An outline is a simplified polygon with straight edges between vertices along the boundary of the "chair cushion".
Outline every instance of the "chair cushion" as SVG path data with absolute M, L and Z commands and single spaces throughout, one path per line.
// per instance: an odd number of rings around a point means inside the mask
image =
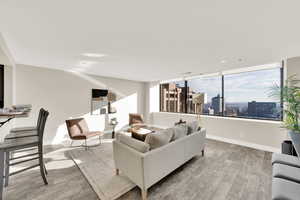
M 273 178 L 272 183 L 272 200 L 298 200 L 300 196 L 300 184 L 283 179 L 277 178 Z
M 151 150 L 158 148 L 167 144 L 170 142 L 173 136 L 174 132 L 172 128 L 167 129 L 163 130 L 153 133 L 151 133 L 146 136 L 145 143 L 149 144 Z
M 21 132 L 32 131 L 37 130 L 37 127 L 35 126 L 31 126 L 33 127 L 20 127 L 12 128 L 10 131 L 11 133 L 16 132 Z
M 85 138 L 88 138 L 96 136 L 101 136 L 103 133 L 99 131 L 92 131 L 88 132 L 84 132 L 81 134 L 87 137 Z
M 130 113 L 129 116 L 129 125 L 135 124 L 139 123 L 137 124 L 142 124 L 144 123 L 142 115 L 138 114 L 136 114 Z
M 150 149 L 150 148 L 149 144 L 147 144 L 141 141 L 135 139 L 129 136 L 122 134 L 118 134 L 118 138 L 117 136 L 118 141 L 119 141 L 124 144 L 142 153 L 145 153 L 149 151 Z
M 81 135 L 84 133 L 90 132 L 89 131 L 86 121 L 85 122 L 84 118 L 79 118 L 77 119 L 66 120 L 66 122 L 69 134 L 71 138 L 80 136 Z
M 171 129 L 173 129 L 173 133 L 174 133 L 172 138 L 171 141 L 174 141 L 178 139 L 187 135 L 187 131 L 188 129 L 186 125 L 185 124 L 181 124 L 176 126 L 175 126 Z
M 131 123 L 131 128 L 142 128 L 147 127 L 147 125 L 142 123 L 133 123 L 132 125 Z
M 297 157 L 289 155 L 283 154 L 273 153 L 272 156 L 272 164 L 273 164 L 277 163 L 291 166 L 300 168 L 300 159 Z
M 300 168 L 298 168 L 286 165 L 275 163 L 273 166 L 273 177 L 280 178 L 288 180 L 295 182 L 300 183 Z
M 187 135 L 191 134 L 192 133 L 197 132 L 199 127 L 199 122 L 197 121 L 193 121 L 191 122 L 190 122 L 186 124 L 188 128 Z
M 6 135 L 5 138 L 6 139 L 20 137 L 18 138 L 24 137 L 35 136 L 39 135 L 38 134 L 36 130 L 35 131 L 31 131 L 17 132 L 13 132 Z

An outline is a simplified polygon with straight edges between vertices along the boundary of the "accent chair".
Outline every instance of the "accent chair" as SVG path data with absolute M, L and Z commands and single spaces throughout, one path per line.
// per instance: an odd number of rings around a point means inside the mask
M 72 139 L 71 147 L 72 145 L 74 140 L 84 140 L 85 142 L 85 146 L 84 144 L 86 151 L 88 148 L 87 143 L 87 139 L 94 137 L 99 137 L 99 144 L 101 144 L 101 137 L 103 134 L 103 132 L 99 131 L 90 131 L 86 122 L 84 118 L 76 118 L 78 119 L 74 119 L 66 120 L 66 123 L 68 131 L 71 141 Z
M 144 123 L 143 116 L 141 114 L 137 114 L 131 113 L 129 115 L 129 126 L 132 128 L 139 128 L 148 126 Z

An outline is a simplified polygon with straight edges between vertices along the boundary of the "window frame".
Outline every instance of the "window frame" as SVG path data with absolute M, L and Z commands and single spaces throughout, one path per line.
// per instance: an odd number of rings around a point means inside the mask
M 224 95 L 225 97 L 225 91 L 224 74 L 222 74 L 221 77 L 221 94 L 222 106 L 222 110 L 221 115 L 213 115 L 202 113 L 199 115 L 215 117 L 228 118 L 235 118 L 253 120 L 262 120 L 279 122 L 283 121 L 283 100 L 281 96 L 280 100 L 280 104 L 281 112 L 280 118 L 276 119 L 270 118 L 253 117 L 239 116 L 226 116 L 224 110 L 225 112 L 225 100 Z M 160 94 L 160 107 L 159 111 L 161 112 L 168 113 L 173 113 L 186 114 L 195 115 L 197 114 L 189 113 L 188 114 L 187 94 L 185 96 L 186 99 L 184 100 L 185 104 L 185 112 L 178 112 L 166 111 L 162 111 L 161 102 L 162 99 Z M 282 89 L 284 85 L 284 61 L 282 61 L 280 68 L 279 66 L 280 74 L 280 88 Z M 187 80 L 181 80 L 183 81 L 186 88 L 185 92 L 186 91 L 187 93 L 188 82 L 188 80 L 192 80 L 193 79 L 197 77 L 194 77 L 194 78 L 190 78 Z M 245 71 L 245 72 L 258 71 L 260 70 L 258 69 L 254 69 L 256 70 Z M 164 83 L 160 83 L 160 89 L 159 93 L 161 94 L 161 84 L 163 84 Z M 230 74 L 235 74 L 233 73 L 227 73 Z M 265 69 L 260 69 L 263 70 L 267 70 Z M 163 82 L 166 83 L 170 83 L 168 82 Z M 239 72 L 242 73 L 244 72 Z

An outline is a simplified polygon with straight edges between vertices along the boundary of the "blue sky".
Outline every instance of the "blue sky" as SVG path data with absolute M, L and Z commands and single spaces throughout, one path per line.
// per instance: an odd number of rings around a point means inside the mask
M 225 75 L 224 79 L 225 95 L 225 101 L 229 103 L 236 102 L 241 102 L 258 101 L 262 102 L 273 101 L 279 101 L 275 99 L 270 97 L 269 98 L 270 88 L 276 84 L 280 85 L 280 71 L 279 68 L 264 70 L 249 72 L 241 73 L 237 74 Z M 208 101 L 211 101 L 211 98 L 221 93 L 221 76 L 217 77 L 211 77 L 207 78 L 195 79 L 189 81 L 189 85 L 194 91 L 199 92 L 205 92 L 207 95 Z

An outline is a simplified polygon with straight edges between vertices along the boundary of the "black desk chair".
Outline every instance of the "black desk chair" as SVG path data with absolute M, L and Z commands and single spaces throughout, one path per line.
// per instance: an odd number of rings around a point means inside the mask
M 41 115 L 37 126 L 37 130 L 35 131 L 25 133 L 20 131 L 15 137 L 10 137 L 6 139 L 4 143 L 0 144 L 0 149 L 2 148 L 5 153 L 5 186 L 8 186 L 9 176 L 11 176 L 25 171 L 33 168 L 39 166 L 40 168 L 41 175 L 45 184 L 48 184 L 46 177 L 47 172 L 45 166 L 43 156 L 43 138 L 46 121 L 49 114 L 49 112 L 41 108 L 40 115 Z M 34 160 L 38 160 L 38 164 L 33 165 L 17 171 L 12 173 L 9 173 L 10 166 L 13 166 Z M 36 150 L 38 152 L 11 158 L 10 155 L 11 152 L 20 151 L 27 151 L 30 150 Z M 27 157 L 31 157 L 24 161 L 23 159 Z M 22 159 L 20 162 L 16 160 Z
M 13 139 L 28 137 L 35 136 L 39 135 L 37 133 L 38 127 L 41 123 L 42 116 L 45 111 L 45 109 L 41 108 L 39 112 L 38 118 L 36 126 L 20 127 L 15 128 L 11 129 L 9 134 L 5 136 L 4 140 Z

